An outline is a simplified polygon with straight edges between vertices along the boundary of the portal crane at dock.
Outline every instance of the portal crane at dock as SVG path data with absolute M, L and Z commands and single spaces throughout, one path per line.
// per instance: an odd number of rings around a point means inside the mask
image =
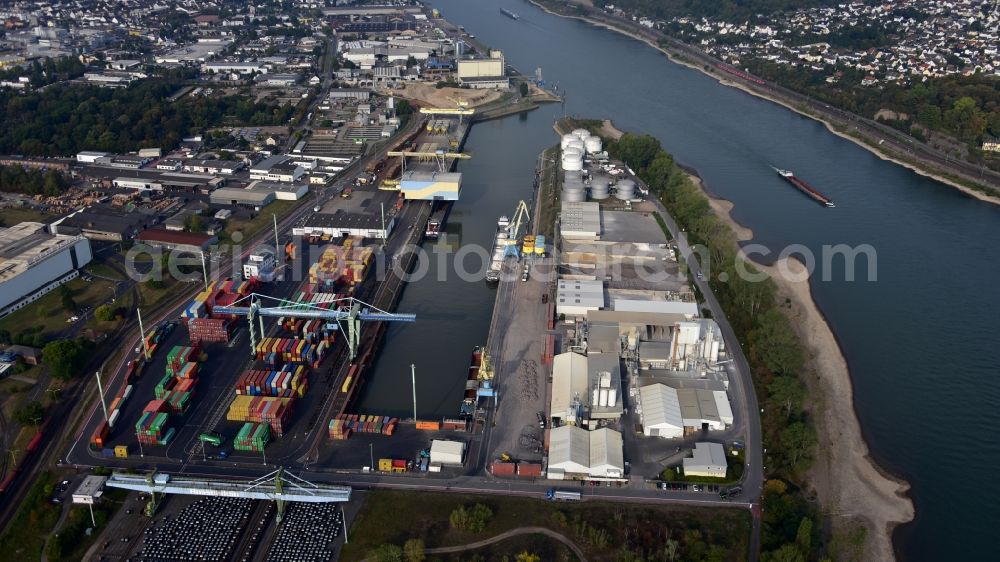
M 386 312 L 352 297 L 334 300 L 329 303 L 333 308 L 323 308 L 316 303 L 291 301 L 256 293 L 252 293 L 228 306 L 218 306 L 213 309 L 213 314 L 241 316 L 247 317 L 250 328 L 251 355 L 256 347 L 258 337 L 255 331 L 254 320 L 258 320 L 261 339 L 264 334 L 263 317 L 288 317 L 310 319 L 323 319 L 334 322 L 326 326 L 330 329 L 338 330 L 347 335 L 347 343 L 351 361 L 355 359 L 360 338 L 362 321 L 401 322 L 416 322 L 416 314 Z M 276 306 L 263 306 L 265 300 L 277 302 Z
M 504 258 L 512 256 L 520 260 L 520 252 L 518 248 L 518 242 L 521 226 L 530 221 L 530 214 L 527 205 L 524 200 L 520 200 L 513 214 L 507 227 L 508 236 L 505 241 Z
M 389 151 L 386 156 L 394 157 L 399 156 L 402 160 L 402 167 L 405 171 L 405 158 L 410 157 L 432 159 L 436 161 L 440 172 L 447 171 L 447 160 L 461 159 L 464 160 L 471 159 L 471 154 L 448 152 L 439 149 L 433 152 Z

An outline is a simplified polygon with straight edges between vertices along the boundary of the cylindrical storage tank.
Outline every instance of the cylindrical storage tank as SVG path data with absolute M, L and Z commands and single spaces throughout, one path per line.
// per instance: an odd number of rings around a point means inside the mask
M 606 190 L 601 191 L 601 190 L 595 188 L 591 188 L 591 194 L 590 192 L 591 199 L 598 200 L 604 200 L 610 198 L 610 192 Z
M 590 183 L 590 187 L 592 192 L 592 197 L 596 199 L 603 199 L 608 197 L 610 182 L 607 176 L 599 174 L 593 176 Z M 598 194 L 603 194 L 603 197 L 599 197 Z
M 584 190 L 563 190 L 561 197 L 561 201 L 565 203 L 568 202 L 584 202 L 586 199 L 586 194 Z
M 594 153 L 602 151 L 602 142 L 600 137 L 591 135 L 584 139 L 585 148 L 588 153 Z
M 574 156 L 570 156 L 562 158 L 562 169 L 565 171 L 579 171 L 583 169 L 583 162 L 582 158 L 578 155 Z
M 579 140 L 577 136 L 572 134 L 566 134 L 561 137 L 560 145 L 561 149 L 565 149 L 571 141 Z
M 578 157 L 582 157 L 584 153 L 584 149 L 577 145 L 571 145 L 562 150 L 562 158 L 570 157 L 574 156 Z
M 630 200 L 635 198 L 635 182 L 631 180 L 626 179 L 619 181 L 616 185 L 616 197 L 621 200 Z
M 569 182 L 573 179 L 582 181 L 582 171 L 564 171 L 564 177 L 565 181 Z
M 573 130 L 571 134 L 575 136 L 582 141 L 591 135 L 589 131 L 580 127 L 579 129 Z
M 580 154 L 584 154 L 586 150 L 585 145 L 580 139 L 569 142 L 564 150 L 564 153 L 571 149 L 577 149 Z
M 579 177 L 573 177 L 568 175 L 569 174 L 575 171 L 567 171 L 567 175 L 563 183 L 564 187 L 573 187 L 581 189 L 585 187 L 583 180 Z

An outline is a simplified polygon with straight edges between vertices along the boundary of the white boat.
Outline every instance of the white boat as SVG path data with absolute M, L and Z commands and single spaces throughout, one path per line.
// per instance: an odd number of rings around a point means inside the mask
M 501 216 L 497 222 L 497 230 L 488 269 L 486 275 L 486 281 L 489 283 L 498 283 L 501 275 L 508 236 L 508 228 L 511 220 L 506 216 Z

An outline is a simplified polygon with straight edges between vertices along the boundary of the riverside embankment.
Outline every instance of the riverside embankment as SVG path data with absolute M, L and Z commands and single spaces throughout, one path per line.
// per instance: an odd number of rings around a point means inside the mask
M 831 132 L 853 143 L 879 157 L 956 189 L 979 200 L 1000 205 L 1000 178 L 997 173 L 977 170 L 970 164 L 952 159 L 934 152 L 930 148 L 915 144 L 913 139 L 901 139 L 902 134 L 891 130 L 887 126 L 874 124 L 857 116 L 839 110 L 773 84 L 763 88 L 737 81 L 715 70 L 716 60 L 704 53 L 698 52 L 699 61 L 695 62 L 683 54 L 664 48 L 658 41 L 664 37 L 653 31 L 639 28 L 630 23 L 592 12 L 573 14 L 558 12 L 544 2 L 528 0 L 531 4 L 552 15 L 577 20 L 624 35 L 641 42 L 661 52 L 673 62 L 701 72 L 722 84 L 783 106 L 803 116 L 819 121 Z M 696 52 L 694 47 L 686 46 L 690 54 Z M 922 157 L 915 156 L 922 151 Z
M 907 497 L 908 483 L 885 473 L 872 459 L 854 409 L 854 391 L 848 366 L 837 339 L 825 317 L 814 301 L 810 287 L 810 272 L 800 260 L 794 257 L 783 258 L 771 264 L 762 264 L 741 253 L 742 257 L 767 274 L 778 286 L 778 300 L 790 303 L 787 313 L 797 334 L 807 351 L 805 382 L 809 390 L 810 412 L 816 421 L 819 435 L 818 456 L 807 480 L 815 492 L 824 513 L 829 515 L 834 535 L 847 536 L 857 522 L 867 529 L 862 560 L 888 560 L 894 557 L 891 534 L 897 525 L 911 521 L 914 515 L 913 502 Z M 753 241 L 753 231 L 734 220 L 731 215 L 733 203 L 710 194 L 699 176 L 689 171 L 688 176 L 707 198 L 714 213 L 734 232 L 740 243 Z

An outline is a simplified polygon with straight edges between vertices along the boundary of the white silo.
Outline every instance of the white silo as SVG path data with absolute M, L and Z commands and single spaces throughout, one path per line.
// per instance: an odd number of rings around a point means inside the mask
M 586 193 L 583 189 L 579 190 L 569 189 L 571 190 L 562 190 L 561 201 L 565 203 L 571 202 L 576 203 L 581 202 L 585 202 L 586 198 Z
M 583 160 L 581 155 L 577 154 L 564 154 L 562 161 L 562 169 L 565 171 L 579 171 L 583 169 Z
M 578 139 L 579 138 L 572 134 L 566 134 L 561 137 L 560 145 L 561 149 L 565 149 L 569 143 Z
M 603 175 L 595 175 L 591 180 L 590 184 L 591 192 L 591 197 L 594 199 L 606 199 L 610 196 L 609 189 L 610 183 L 608 178 Z
M 580 154 L 584 154 L 586 151 L 585 145 L 582 140 L 576 139 L 567 144 L 567 146 L 564 150 L 564 152 L 571 149 L 575 149 L 579 150 Z
M 600 137 L 591 135 L 584 139 L 585 148 L 588 153 L 596 153 L 602 151 L 602 142 Z
M 591 136 L 589 131 L 580 127 L 579 129 L 573 130 L 571 134 L 575 136 L 582 141 L 588 137 Z
M 628 179 L 623 179 L 616 184 L 616 197 L 621 200 L 630 200 L 635 199 L 635 182 Z

